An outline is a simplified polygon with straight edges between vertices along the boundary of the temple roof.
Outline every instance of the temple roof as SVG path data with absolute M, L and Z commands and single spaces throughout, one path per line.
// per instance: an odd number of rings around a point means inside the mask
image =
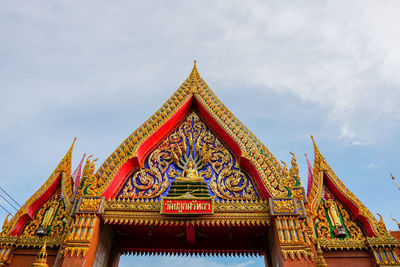
M 32 219 L 37 211 L 42 205 L 46 201 L 53 195 L 55 191 L 61 187 L 63 198 L 67 208 L 70 209 L 70 199 L 72 196 L 71 169 L 71 165 L 72 153 L 76 138 L 75 138 L 71 146 L 66 154 L 45 182 L 25 203 L 16 213 L 8 223 L 7 219 L 3 224 L 3 230 L 2 234 L 6 234 L 17 235 L 22 229 L 26 222 Z
M 344 184 L 338 177 L 327 162 L 320 152 L 315 142 L 313 137 L 311 137 L 313 142 L 315 156 L 312 181 L 311 187 L 309 192 L 307 192 L 308 196 L 308 202 L 306 206 L 307 211 L 314 221 L 317 216 L 317 210 L 323 194 L 323 186 L 327 186 L 344 205 L 351 210 L 353 217 L 362 223 L 369 236 L 379 236 L 383 234 L 381 230 L 386 230 L 383 222 L 381 218 L 380 223 L 367 208 Z
M 254 134 L 233 115 L 229 110 L 215 95 L 204 80 L 200 76 L 195 62 L 192 70 L 189 76 L 160 109 L 159 109 L 145 122 L 127 138 L 122 143 L 104 162 L 94 176 L 98 182 L 93 191 L 97 195 L 102 195 L 110 185 L 113 179 L 124 164 L 130 159 L 136 157 L 140 158 L 143 157 L 143 145 L 150 142 L 147 140 L 157 141 L 154 137 L 156 133 L 160 132 L 162 127 L 171 127 L 172 121 L 177 120 L 174 116 L 183 111 L 191 103 L 196 102 L 199 109 L 204 109 L 204 114 L 210 117 L 210 121 L 217 122 L 213 126 L 221 129 L 234 143 L 233 149 L 241 158 L 244 161 L 248 160 L 256 170 L 267 190 L 268 196 L 280 197 L 291 196 L 290 188 L 284 186 L 284 182 L 281 173 L 283 169 L 276 159 Z

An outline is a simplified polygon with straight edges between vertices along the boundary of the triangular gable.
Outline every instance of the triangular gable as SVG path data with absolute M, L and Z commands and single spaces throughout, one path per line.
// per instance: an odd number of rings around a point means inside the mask
M 241 167 L 235 156 L 209 128 L 194 110 L 179 125 L 172 133 L 165 138 L 149 153 L 144 162 L 144 166 L 138 166 L 134 168 L 132 174 L 128 175 L 112 197 L 137 199 L 144 198 L 158 198 L 172 195 L 176 196 L 189 193 L 202 197 L 212 197 L 216 200 L 254 200 L 259 199 L 259 195 L 254 178 Z M 194 167 L 193 172 L 193 178 L 200 180 L 198 184 L 186 184 L 177 189 L 175 182 L 185 176 L 185 169 L 191 161 Z
M 191 73 L 188 78 L 162 107 L 124 141 L 104 162 L 95 174 L 92 173 L 93 177 L 83 177 L 82 188 L 88 188 L 86 195 L 98 196 L 102 195 L 110 199 L 112 194 L 134 165 L 138 163 L 142 167 L 147 154 L 153 149 L 155 145 L 174 129 L 179 121 L 190 111 L 192 105 L 196 105 L 201 116 L 225 142 L 234 153 L 239 156 L 239 160 L 254 175 L 260 186 L 260 190 L 267 197 L 291 197 L 292 193 L 290 187 L 284 185 L 287 174 L 272 154 L 254 135 L 251 131 L 240 122 L 220 101 L 200 76 L 195 63 Z
M 76 138 L 75 138 L 69 150 L 46 181 L 25 203 L 16 213 L 8 223 L 8 217 L 3 224 L 3 230 L 0 236 L 18 236 L 29 222 L 35 219 L 36 214 L 45 206 L 46 206 L 50 199 L 55 197 L 61 193 L 62 195 L 64 210 L 70 210 L 71 206 L 72 191 L 71 166 L 72 152 Z
M 337 176 L 326 161 L 320 152 L 312 136 L 315 156 L 311 189 L 307 193 L 309 202 L 306 205 L 307 211 L 314 223 L 317 218 L 322 216 L 319 214 L 321 202 L 331 198 L 339 205 L 337 208 L 340 212 L 343 207 L 342 215 L 348 211 L 351 213 L 352 220 L 355 220 L 361 224 L 365 232 L 368 237 L 379 237 L 377 236 L 387 237 L 388 235 L 386 228 L 382 220 L 379 223 L 369 210 L 365 206 L 343 183 Z M 331 195 L 331 197 L 326 198 L 326 194 Z

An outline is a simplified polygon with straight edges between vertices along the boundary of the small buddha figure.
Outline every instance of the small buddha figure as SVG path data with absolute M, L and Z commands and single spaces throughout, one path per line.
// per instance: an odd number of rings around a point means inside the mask
M 336 203 L 329 194 L 326 194 L 326 196 L 324 206 L 327 211 L 330 220 L 332 224 L 335 228 L 335 236 L 340 237 L 346 236 L 346 233 L 341 221 L 337 205 Z
M 189 160 L 188 164 L 187 162 L 187 166 L 184 170 L 182 174 L 182 177 L 177 177 L 175 180 L 179 182 L 196 182 L 203 181 L 202 177 L 199 176 L 198 173 L 197 169 L 195 169 L 194 164 L 192 160 Z
M 197 167 L 194 161 L 190 158 L 187 163 L 183 171 L 181 176 L 175 178 L 175 179 L 172 183 L 169 191 L 167 197 L 177 197 L 186 198 L 199 197 L 201 198 L 206 197 L 210 197 L 207 183 L 204 180 L 198 173 Z

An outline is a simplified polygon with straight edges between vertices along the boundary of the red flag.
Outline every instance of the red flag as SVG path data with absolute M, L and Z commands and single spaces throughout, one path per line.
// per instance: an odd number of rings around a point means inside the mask
M 81 161 L 72 175 L 72 177 L 74 185 L 74 192 L 79 186 L 81 175 L 82 164 L 86 155 L 87 154 L 84 154 L 82 159 Z
M 311 188 L 313 180 L 313 168 L 311 164 L 308 159 L 307 155 L 305 152 L 306 161 L 307 159 L 308 171 L 308 177 L 307 192 L 307 196 L 309 195 Z

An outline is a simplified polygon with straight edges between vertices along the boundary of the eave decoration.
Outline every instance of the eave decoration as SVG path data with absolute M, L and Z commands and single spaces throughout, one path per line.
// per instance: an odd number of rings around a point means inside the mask
M 199 75 L 195 64 L 191 73 L 188 78 L 162 107 L 124 141 L 104 162 L 97 171 L 84 175 L 81 184 L 84 196 L 104 196 L 109 199 L 114 194 L 115 189 L 126 176 L 124 165 L 131 164 L 132 161 L 137 161 L 141 169 L 139 180 L 145 181 L 144 176 L 150 172 L 151 168 L 144 168 L 146 164 L 150 164 L 152 160 L 145 162 L 154 142 L 159 143 L 163 138 L 178 121 L 182 120 L 186 113 L 190 111 L 192 105 L 197 105 L 197 111 L 217 131 L 219 135 L 231 141 L 228 148 L 237 156 L 236 160 L 258 174 L 255 180 L 259 180 L 259 186 L 264 195 L 271 197 L 291 197 L 299 193 L 300 181 L 298 174 L 297 163 L 293 159 L 294 165 L 289 171 L 285 163 L 283 168 L 269 150 L 257 139 L 255 135 L 234 116 L 222 103 Z M 164 179 L 157 177 L 159 190 L 148 189 L 144 191 L 140 189 L 143 184 L 132 184 L 131 197 L 136 196 L 142 192 L 144 196 L 159 195 L 167 189 L 167 185 Z M 226 190 L 220 190 L 218 197 L 231 200 L 232 191 L 226 195 Z M 179 153 L 179 148 L 175 147 L 174 154 Z M 245 196 L 246 200 L 255 196 Z M 296 188 L 293 193 L 291 188 Z M 159 176 L 156 171 L 154 175 Z
M 319 246 L 324 250 L 367 250 L 372 252 L 375 257 L 376 264 L 386 264 L 393 265 L 400 263 L 399 259 L 394 251 L 398 244 L 395 238 L 390 235 L 380 214 L 379 222 L 359 199 L 349 190 L 337 176 L 323 157 L 312 136 L 314 148 L 315 157 L 310 190 L 307 194 L 308 201 L 305 205 L 309 219 L 309 224 L 314 231 L 314 236 L 318 241 Z
M 70 214 L 72 209 L 73 197 L 73 183 L 71 173 L 71 160 L 73 147 L 76 139 L 74 139 L 73 143 L 64 157 L 50 176 L 45 182 L 25 203 L 9 221 L 8 215 L 3 224 L 0 236 L 0 264 L 7 265 L 11 262 L 13 249 L 18 248 L 41 248 L 45 251 L 46 245 L 49 248 L 56 248 L 60 247 L 66 235 L 68 225 L 71 219 Z M 45 258 L 36 259 L 37 262 L 46 262 L 45 252 L 40 253 Z M 45 235 L 45 239 L 40 237 Z M 46 239 L 48 239 L 45 246 Z
M 379 222 L 357 197 L 342 183 L 322 156 L 313 139 L 315 155 L 314 168 L 310 167 L 311 182 L 306 195 L 301 183 L 296 156 L 292 153 L 290 168 L 285 162 L 279 163 L 269 150 L 224 106 L 200 76 L 195 63 L 190 75 L 161 108 L 127 138 L 101 165 L 96 171 L 96 157 L 88 156 L 80 178 L 81 168 L 84 156 L 76 171 L 71 175 L 71 157 L 75 140 L 52 174 L 11 219 L 5 219 L 0 237 L 0 267 L 10 263 L 14 249 L 26 247 L 42 248 L 36 261 L 45 263 L 48 258 L 46 248 L 59 248 L 58 259 L 85 259 L 86 255 L 96 255 L 97 242 L 104 225 L 122 229 L 126 227 L 149 228 L 161 226 L 184 227 L 189 241 L 194 243 L 195 227 L 209 227 L 261 229 L 257 238 L 273 234 L 281 257 L 285 260 L 325 266 L 324 252 L 335 250 L 368 250 L 373 256 L 377 265 L 395 265 L 400 263 L 395 251 L 399 243 L 390 235 L 381 216 Z M 255 248 L 247 251 L 254 254 Z

